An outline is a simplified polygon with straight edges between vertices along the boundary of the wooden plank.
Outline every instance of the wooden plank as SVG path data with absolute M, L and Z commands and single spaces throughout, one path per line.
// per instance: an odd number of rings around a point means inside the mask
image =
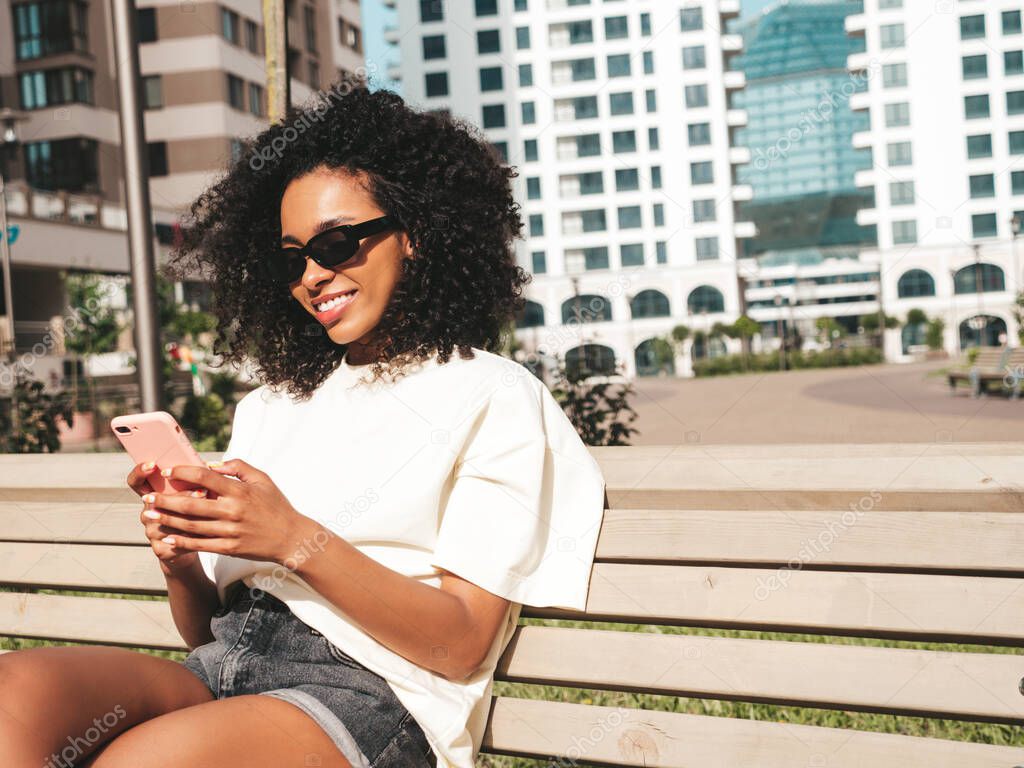
M 140 518 L 142 503 L 136 499 L 136 503 L 21 501 L 0 501 L 0 541 L 29 541 L 71 543 L 133 544 L 148 545 Z
M 608 509 L 605 514 L 597 551 L 597 559 L 609 561 L 623 560 L 786 565 L 815 568 L 842 567 L 977 572 L 1024 572 L 1024 513 L 953 512 L 760 510 L 752 511 Z
M 592 570 L 586 614 L 558 609 L 523 607 L 522 616 L 528 616 L 757 629 L 765 630 L 1016 645 L 1024 645 L 1024 579 L 891 573 L 805 571 L 801 570 L 597 563 Z
M 856 646 L 534 626 L 520 626 L 497 668 L 497 679 L 549 685 L 650 692 L 675 696 L 698 697 L 1009 723 L 1024 723 L 1024 699 L 1017 688 L 1024 668 L 1021 656 L 1005 654 L 957 653 Z
M 759 768 L 803 768 L 810 765 L 839 768 L 1011 768 L 1024 760 L 1024 749 L 822 727 L 743 720 L 739 719 L 500 697 L 495 700 L 483 741 L 483 751 L 540 758 L 555 758 L 590 764 L 671 768 L 739 768 L 744 765 Z
M 116 592 L 161 594 L 166 592 L 166 583 L 154 554 L 149 546 L 123 546 L 0 542 L 0 584 L 15 585 L 20 587 L 89 590 Z
M 0 593 L 0 635 L 53 640 L 177 650 L 186 650 L 185 645 L 173 623 L 169 604 L 165 601 L 148 601 L 124 599 L 6 593 Z

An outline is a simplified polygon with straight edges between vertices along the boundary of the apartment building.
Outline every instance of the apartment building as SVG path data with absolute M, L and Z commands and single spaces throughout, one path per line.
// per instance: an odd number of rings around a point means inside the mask
M 18 235 L 12 246 L 16 337 L 19 351 L 42 343 L 48 356 L 63 352 L 51 331 L 61 325 L 64 293 L 59 270 L 85 270 L 124 276 L 129 270 L 111 4 L 94 0 L 0 0 L 0 106 L 19 110 L 28 118 L 17 126 L 20 144 L 3 158 L 11 225 Z M 238 138 L 257 133 L 267 125 L 263 29 L 260 0 L 141 0 L 136 19 L 155 238 L 160 261 L 174 238 L 175 223 L 191 201 L 217 176 L 239 147 Z M 288 58 L 293 102 L 301 102 L 315 90 L 328 87 L 342 71 L 354 71 L 363 62 L 359 0 L 287 0 Z M 203 295 L 195 285 L 177 286 L 180 300 Z
M 1019 327 L 1014 316 L 1014 298 L 1020 288 L 1020 266 L 1016 240 L 1024 214 L 1024 4 L 999 0 L 923 3 L 906 0 L 865 0 L 863 13 L 847 18 L 847 32 L 865 41 L 865 51 L 849 56 L 849 70 L 866 75 L 868 89 L 852 97 L 851 106 L 870 115 L 870 128 L 854 135 L 854 145 L 872 151 L 873 167 L 857 173 L 857 185 L 874 192 L 874 206 L 858 213 L 860 224 L 877 226 L 878 246 L 864 255 L 879 261 L 884 311 L 905 321 L 911 309 L 946 322 L 944 346 L 952 355 L 972 346 L 1015 342 Z M 924 324 L 906 324 L 891 336 L 887 351 L 891 359 L 907 359 L 924 343 Z
M 735 204 L 751 197 L 750 187 L 737 183 L 736 170 L 750 155 L 735 145 L 735 131 L 746 123 L 746 113 L 731 106 L 731 97 L 745 86 L 743 74 L 729 69 L 730 58 L 742 50 L 741 37 L 726 33 L 726 23 L 739 14 L 739 0 L 466 0 L 443 3 L 436 0 L 396 0 L 398 24 L 389 35 L 400 47 L 402 91 L 408 101 L 426 109 L 445 110 L 476 123 L 519 174 L 516 191 L 528 230 L 519 246 L 520 262 L 534 275 L 516 337 L 525 352 L 560 357 L 595 374 L 621 370 L 625 375 L 689 374 L 693 357 L 725 352 L 725 341 L 670 348 L 663 341 L 677 325 L 687 325 L 699 339 L 720 324 L 733 322 L 741 311 L 736 270 L 737 239 L 752 236 L 753 226 L 737 221 Z

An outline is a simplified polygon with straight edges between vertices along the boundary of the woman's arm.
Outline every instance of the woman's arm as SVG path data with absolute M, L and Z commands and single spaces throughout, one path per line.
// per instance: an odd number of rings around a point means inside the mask
M 197 498 L 187 494 L 153 494 L 154 522 L 174 530 L 159 541 L 177 551 L 193 553 L 204 551 L 278 563 L 291 570 L 384 645 L 413 662 L 452 679 L 463 679 L 480 666 L 504 622 L 509 601 L 445 571 L 439 589 L 387 568 L 329 530 L 295 510 L 267 474 L 239 459 L 209 464 L 217 470 L 184 465 L 171 468 L 169 476 L 216 492 L 217 499 Z M 184 630 L 199 636 L 198 620 L 205 605 L 199 575 L 184 579 L 178 588 L 182 595 L 192 595 L 182 602 Z
M 213 614 L 221 606 L 215 585 L 206 575 L 196 557 L 188 566 L 169 570 L 165 564 L 161 562 L 167 586 L 172 616 L 176 627 L 190 650 L 213 640 L 210 624 Z

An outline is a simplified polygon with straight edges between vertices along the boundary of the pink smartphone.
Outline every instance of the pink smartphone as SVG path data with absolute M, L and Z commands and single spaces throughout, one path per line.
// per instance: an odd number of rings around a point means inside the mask
M 159 474 L 161 469 L 182 465 L 207 466 L 190 443 L 189 439 L 171 414 L 161 411 L 123 415 L 113 418 L 110 423 L 112 431 L 136 464 L 152 461 L 157 465 L 154 472 L 149 475 L 148 480 L 154 491 L 160 493 L 173 493 L 194 489 L 197 485 L 164 478 Z

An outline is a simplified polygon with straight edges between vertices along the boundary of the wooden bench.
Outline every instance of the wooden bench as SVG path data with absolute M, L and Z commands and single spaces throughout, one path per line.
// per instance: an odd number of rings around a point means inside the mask
M 531 608 L 499 665 L 497 680 L 537 685 L 526 699 L 513 684 L 494 699 L 483 752 L 541 758 L 555 764 L 771 768 L 1012 768 L 1023 764 L 1024 670 L 1024 445 L 914 444 L 902 446 L 639 447 L 594 449 L 608 482 L 608 500 L 586 613 Z M 0 585 L 0 636 L 183 650 L 165 601 L 106 597 L 102 594 L 164 595 L 163 577 L 141 535 L 138 500 L 122 483 L 129 461 L 121 455 L 0 456 Z M 785 712 L 826 714 L 828 709 L 953 721 L 1001 724 L 1009 746 L 791 723 Z M 679 712 L 701 700 L 779 705 L 782 715 L 756 719 Z M 722 630 L 798 633 L 794 639 L 761 639 Z M 631 694 L 659 695 L 661 703 L 644 709 L 629 706 Z M 972 644 L 973 648 L 916 646 L 895 641 Z M 38 590 L 82 590 L 96 596 L 45 594 Z M 888 727 L 897 732 L 907 720 L 893 718 Z
M 948 373 L 947 378 L 951 391 L 955 393 L 958 382 L 963 382 L 969 385 L 973 396 L 977 397 L 983 394 L 991 383 L 1009 391 L 1013 399 L 1018 399 L 1024 379 L 1024 347 L 984 347 L 979 350 L 974 362 L 969 368 Z

